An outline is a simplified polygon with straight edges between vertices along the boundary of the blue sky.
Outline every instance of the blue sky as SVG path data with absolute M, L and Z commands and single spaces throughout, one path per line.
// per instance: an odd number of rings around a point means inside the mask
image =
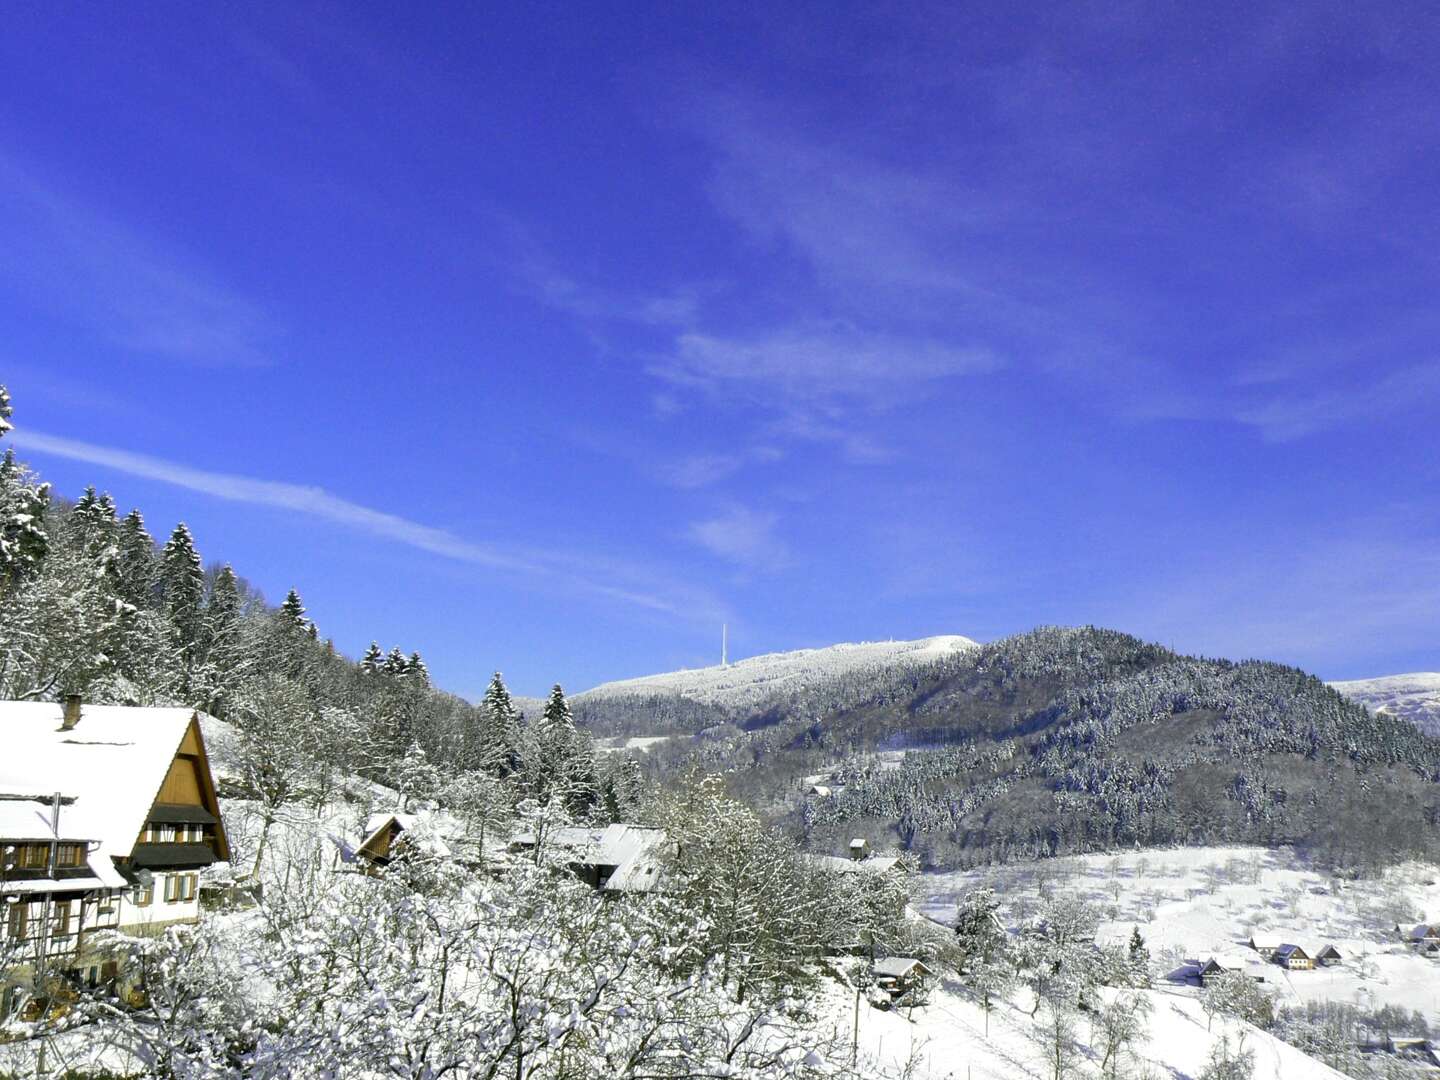
M 0 378 L 11 386 L 21 452 L 70 497 L 92 481 L 142 509 L 157 535 L 187 520 L 207 559 L 229 561 L 274 600 L 295 584 L 324 632 L 353 654 L 372 639 L 424 652 L 442 685 L 474 695 L 496 667 L 525 693 L 713 661 L 727 620 L 733 654 L 955 631 L 986 640 L 1046 622 L 1107 624 L 1203 654 L 1281 658 L 1334 678 L 1440 667 L 1439 305 L 1440 29 L 1425 5 L 1073 5 L 824 5 L 455 5 L 41 6 L 9 11 L 0 45 Z

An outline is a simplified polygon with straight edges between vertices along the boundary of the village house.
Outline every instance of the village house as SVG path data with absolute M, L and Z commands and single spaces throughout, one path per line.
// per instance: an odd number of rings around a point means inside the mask
M 675 853 L 675 845 L 664 830 L 615 822 L 602 828 L 564 827 L 554 829 L 544 836 L 540 858 L 552 864 L 565 865 L 582 880 L 603 893 L 611 894 L 657 892 L 663 890 L 667 860 Z M 535 850 L 536 838 L 531 834 L 519 834 L 512 841 L 512 849 L 522 852 Z
M 341 862 L 361 861 L 376 869 L 384 868 L 394 859 L 409 851 L 442 858 L 452 858 L 456 853 L 452 844 L 437 830 L 435 822 L 418 813 L 380 812 L 369 815 L 365 825 L 363 838 L 352 852 L 341 846 Z
M 1326 944 L 1316 953 L 1315 960 L 1318 966 L 1329 967 L 1341 964 L 1343 960 L 1343 954 L 1332 944 Z
M 813 868 L 838 873 L 851 873 L 882 874 L 894 871 L 903 865 L 899 856 L 871 856 L 860 859 L 822 855 L 807 855 L 803 857 Z
M 93 985 L 113 982 L 120 973 L 117 959 L 94 940 L 101 930 L 141 935 L 158 933 L 167 926 L 199 920 L 199 872 L 230 855 L 197 712 L 191 709 L 91 706 L 72 696 L 62 703 L 0 702 L 0 901 L 4 904 L 0 977 L 7 1014 L 17 997 L 37 992 L 36 976 L 59 974 Z
M 1267 980 L 1264 967 L 1245 956 L 1225 955 L 1218 955 L 1210 958 L 1201 965 L 1198 971 L 1199 980 L 1202 986 L 1209 987 L 1219 978 L 1226 974 L 1241 973 L 1256 982 L 1263 983 Z
M 1435 957 L 1440 954 L 1440 924 L 1423 923 L 1408 928 L 1397 926 L 1396 931 L 1409 947 L 1422 955 Z
M 1312 970 L 1316 967 L 1315 960 L 1301 946 L 1287 942 L 1274 951 L 1273 958 L 1275 963 L 1289 970 Z
M 1277 934 L 1256 931 L 1251 936 L 1247 944 L 1254 950 L 1269 959 L 1284 943 L 1283 939 Z

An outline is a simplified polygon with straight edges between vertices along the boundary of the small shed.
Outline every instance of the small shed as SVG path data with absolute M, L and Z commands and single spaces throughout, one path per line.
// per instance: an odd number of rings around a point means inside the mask
M 872 968 L 877 986 L 895 999 L 927 987 L 932 974 L 931 969 L 917 958 L 905 957 L 887 957 L 875 961 Z
M 866 838 L 856 838 L 850 840 L 849 849 L 851 857 L 858 860 L 866 857 L 869 851 L 869 844 Z
M 821 784 L 814 784 L 809 789 L 809 795 L 818 798 L 827 798 L 832 795 L 832 790 L 829 786 Z
M 1326 944 L 1316 953 L 1315 960 L 1318 965 L 1325 967 L 1334 966 L 1343 963 L 1343 954 L 1332 944 Z

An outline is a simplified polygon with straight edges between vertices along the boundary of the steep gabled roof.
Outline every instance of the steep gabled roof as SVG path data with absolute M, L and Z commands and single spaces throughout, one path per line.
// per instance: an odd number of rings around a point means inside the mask
M 923 962 L 916 958 L 904 957 L 888 957 L 874 961 L 873 972 L 880 977 L 903 978 L 917 969 L 929 974 L 930 970 Z
M 379 850 L 375 846 L 384 832 L 394 825 L 399 833 L 406 835 L 406 842 L 416 850 L 428 854 L 449 858 L 455 851 L 437 829 L 438 824 L 431 815 L 424 814 L 376 812 L 369 815 L 365 828 L 365 835 L 357 851 L 361 855 Z
M 198 714 L 192 709 L 85 705 L 73 730 L 63 730 L 63 706 L 57 703 L 0 701 L 0 795 L 30 796 L 47 801 L 56 791 L 67 797 L 61 808 L 58 836 L 95 842 L 88 859 L 95 876 L 108 887 L 119 888 L 127 884 L 112 860 L 129 857 L 190 725 Z M 13 806 L 26 804 L 6 799 Z M 48 817 L 48 804 L 41 811 Z

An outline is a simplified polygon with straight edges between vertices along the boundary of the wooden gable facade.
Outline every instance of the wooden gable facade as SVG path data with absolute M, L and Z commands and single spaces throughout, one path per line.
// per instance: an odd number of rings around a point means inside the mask
M 217 793 L 197 716 L 191 718 L 125 864 L 134 869 L 171 868 L 198 868 L 230 859 L 230 850 L 221 815 Z

